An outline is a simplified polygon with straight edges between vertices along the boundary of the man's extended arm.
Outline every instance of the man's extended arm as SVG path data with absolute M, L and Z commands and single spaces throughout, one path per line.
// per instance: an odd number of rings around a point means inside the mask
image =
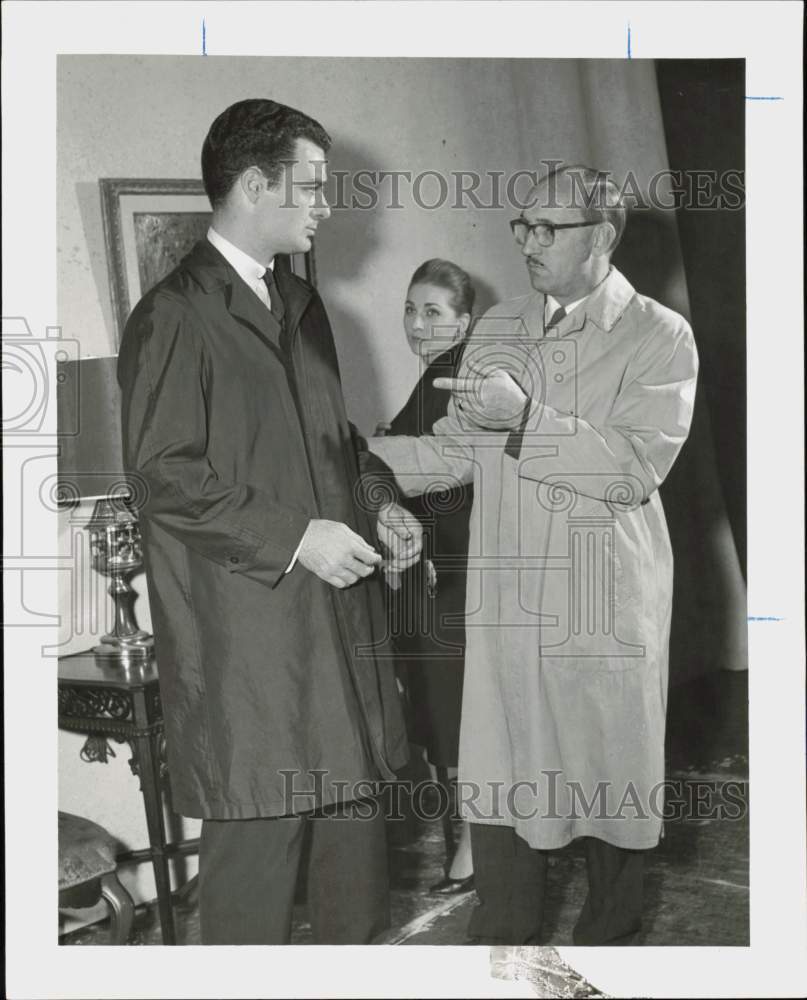
M 394 474 L 398 487 L 406 497 L 432 492 L 441 492 L 473 481 L 473 448 L 466 429 L 459 418 L 452 399 L 447 414 L 433 425 L 433 434 L 419 437 L 401 436 L 387 436 L 368 439 L 369 449 L 384 462 Z

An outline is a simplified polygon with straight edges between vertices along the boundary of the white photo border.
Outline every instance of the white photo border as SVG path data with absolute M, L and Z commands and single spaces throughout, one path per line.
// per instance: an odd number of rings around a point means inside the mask
M 747 71 L 747 235 L 749 614 L 750 630 L 751 947 L 745 948 L 560 949 L 563 958 L 603 991 L 615 996 L 799 996 L 807 992 L 807 908 L 805 902 L 805 833 L 803 489 L 802 5 L 795 3 L 234 3 L 11 3 L 3 4 L 4 316 L 24 316 L 36 336 L 58 324 L 56 296 L 56 55 L 65 53 L 222 55 L 411 55 L 440 57 L 627 58 L 629 35 L 632 58 L 745 58 Z M 100 949 L 60 948 L 56 942 L 56 661 L 40 658 L 40 648 L 53 643 L 54 627 L 33 625 L 6 631 L 6 847 L 7 995 L 16 998 L 360 996 L 532 996 L 529 985 L 493 981 L 486 948 L 320 948 L 315 959 L 299 949 Z M 37 583 L 36 605 L 57 609 L 56 573 L 43 571 Z M 20 456 L 8 448 L 5 457 L 6 494 L 16 488 Z M 17 550 L 13 518 L 6 518 L 6 559 Z M 42 510 L 41 532 L 55 534 L 52 513 Z

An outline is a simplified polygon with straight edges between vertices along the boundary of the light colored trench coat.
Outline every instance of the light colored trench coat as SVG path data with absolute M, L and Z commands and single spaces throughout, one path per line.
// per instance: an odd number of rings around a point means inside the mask
M 459 764 L 462 815 L 471 821 L 511 825 L 534 848 L 553 849 L 586 834 L 629 849 L 655 847 L 661 833 L 664 802 L 664 746 L 673 561 L 659 489 L 687 436 L 693 408 L 698 364 L 692 330 L 681 316 L 636 292 L 622 274 L 613 268 L 602 284 L 549 335 L 543 333 L 544 297 L 540 292 L 497 305 L 476 323 L 462 361 L 469 373 L 504 366 L 533 399 L 518 433 L 481 430 L 474 401 L 452 402 L 448 415 L 434 425 L 433 436 L 373 439 L 371 447 L 392 469 L 407 495 L 445 488 L 453 479 L 474 484 L 466 601 L 467 644 Z

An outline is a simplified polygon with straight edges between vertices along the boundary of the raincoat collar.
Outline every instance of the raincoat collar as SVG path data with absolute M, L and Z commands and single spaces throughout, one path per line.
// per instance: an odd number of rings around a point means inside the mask
M 634 288 L 619 270 L 612 266 L 607 276 L 589 295 L 582 304 L 561 320 L 556 329 L 555 337 L 564 337 L 582 330 L 589 320 L 607 334 L 612 330 L 636 293 Z M 520 314 L 524 328 L 530 336 L 540 338 L 544 337 L 543 322 L 546 299 L 545 293 L 537 292 L 526 298 Z
M 276 348 L 280 349 L 280 326 L 275 318 L 224 257 L 207 239 L 198 242 L 183 262 L 185 268 L 207 294 L 229 288 L 227 296 L 227 308 L 233 317 L 256 328 L 269 339 Z M 274 275 L 284 303 L 287 328 L 291 331 L 297 326 L 313 294 L 311 287 L 299 277 L 291 273 L 288 259 L 283 255 L 277 255 L 275 259 Z
M 619 270 L 612 266 L 606 278 L 594 289 L 580 309 L 580 313 L 605 332 L 610 332 L 614 327 L 636 293 L 634 288 Z

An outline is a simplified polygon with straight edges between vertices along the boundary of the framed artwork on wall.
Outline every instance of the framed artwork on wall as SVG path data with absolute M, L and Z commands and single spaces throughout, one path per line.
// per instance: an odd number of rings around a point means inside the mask
M 101 178 L 99 182 L 112 307 L 115 326 L 115 345 L 119 345 L 125 323 L 132 308 L 143 295 L 178 264 L 198 240 L 205 238 L 212 214 L 201 180 L 181 179 L 135 179 Z M 313 284 L 315 275 L 312 250 L 307 253 L 294 254 L 289 257 L 292 271 Z

